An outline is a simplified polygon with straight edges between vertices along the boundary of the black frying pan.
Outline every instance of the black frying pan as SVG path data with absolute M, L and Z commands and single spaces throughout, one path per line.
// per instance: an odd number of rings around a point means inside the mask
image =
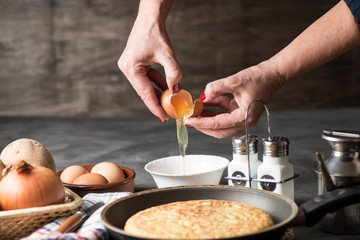
M 306 202 L 299 207 L 292 201 L 280 195 L 266 191 L 241 187 L 220 186 L 190 186 L 167 188 L 149 190 L 133 194 L 115 201 L 104 208 L 101 215 L 102 220 L 105 226 L 113 238 L 118 239 L 148 239 L 129 234 L 122 230 L 127 219 L 137 212 L 153 206 L 178 201 L 206 199 L 229 200 L 246 203 L 264 210 L 273 218 L 275 225 L 264 230 L 251 234 L 228 238 L 224 239 L 277 239 L 283 235 L 288 227 L 292 227 L 301 225 L 312 226 L 316 224 L 326 213 L 332 212 L 345 206 L 360 202 L 360 185 L 355 187 L 339 189 L 329 192 Z

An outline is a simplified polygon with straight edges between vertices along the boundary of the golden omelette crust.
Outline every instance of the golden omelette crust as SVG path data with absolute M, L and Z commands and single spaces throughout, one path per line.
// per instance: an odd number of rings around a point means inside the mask
M 222 238 L 242 235 L 255 232 L 273 225 L 274 223 L 270 216 L 265 211 L 247 204 L 232 201 L 216 200 L 190 200 L 192 201 L 175 202 L 149 208 L 135 214 L 127 220 L 124 229 L 126 232 L 145 237 L 159 239 L 201 239 Z

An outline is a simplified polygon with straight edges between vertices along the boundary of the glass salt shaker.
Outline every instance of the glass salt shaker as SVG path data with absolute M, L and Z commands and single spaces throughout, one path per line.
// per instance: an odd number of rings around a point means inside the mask
M 233 179 L 228 179 L 228 186 L 241 186 L 250 187 L 249 181 L 243 180 L 236 180 L 233 178 L 244 178 L 249 179 L 248 174 L 249 176 L 249 164 L 250 166 L 250 174 L 252 178 L 256 178 L 257 169 L 261 163 L 258 159 L 258 140 L 257 136 L 253 135 L 249 135 L 248 144 L 249 148 L 247 152 L 246 135 L 239 135 L 241 136 L 236 136 L 232 138 L 233 153 L 233 160 L 229 163 L 228 168 L 228 176 Z M 257 183 L 253 181 L 251 183 L 251 187 L 257 188 Z M 249 152 L 249 157 L 247 156 Z
M 258 188 L 280 194 L 287 197 L 292 200 L 294 200 L 294 180 L 290 178 L 294 177 L 294 169 L 293 165 L 289 163 L 288 157 L 289 153 L 289 140 L 284 137 L 274 137 L 270 138 L 263 138 L 263 161 L 258 168 L 257 172 L 258 180 L 260 180 L 260 184 L 258 184 Z M 292 180 L 283 181 L 287 179 L 291 179 Z

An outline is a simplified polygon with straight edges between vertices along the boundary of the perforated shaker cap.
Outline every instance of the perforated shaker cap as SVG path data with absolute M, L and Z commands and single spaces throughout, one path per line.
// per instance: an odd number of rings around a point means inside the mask
M 247 155 L 246 148 L 246 135 L 238 135 L 240 136 L 235 136 L 232 138 L 233 152 L 234 154 Z M 249 135 L 249 154 L 254 154 L 258 153 L 258 137 L 254 135 Z
M 271 139 L 265 138 L 261 141 L 263 141 L 263 154 L 264 156 L 275 157 L 279 157 L 288 156 L 289 154 L 289 140 L 285 137 L 274 136 Z

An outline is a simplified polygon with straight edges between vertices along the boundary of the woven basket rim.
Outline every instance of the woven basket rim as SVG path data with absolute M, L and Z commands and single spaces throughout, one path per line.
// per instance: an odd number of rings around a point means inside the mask
M 65 194 L 66 198 L 70 198 L 72 200 L 69 202 L 60 204 L 48 205 L 50 206 L 37 207 L 21 209 L 11 210 L 0 211 L 0 220 L 3 220 L 7 218 L 26 216 L 29 216 L 41 214 L 51 214 L 55 212 L 59 212 L 70 211 L 80 207 L 82 203 L 82 198 L 75 193 L 69 189 L 65 187 Z

